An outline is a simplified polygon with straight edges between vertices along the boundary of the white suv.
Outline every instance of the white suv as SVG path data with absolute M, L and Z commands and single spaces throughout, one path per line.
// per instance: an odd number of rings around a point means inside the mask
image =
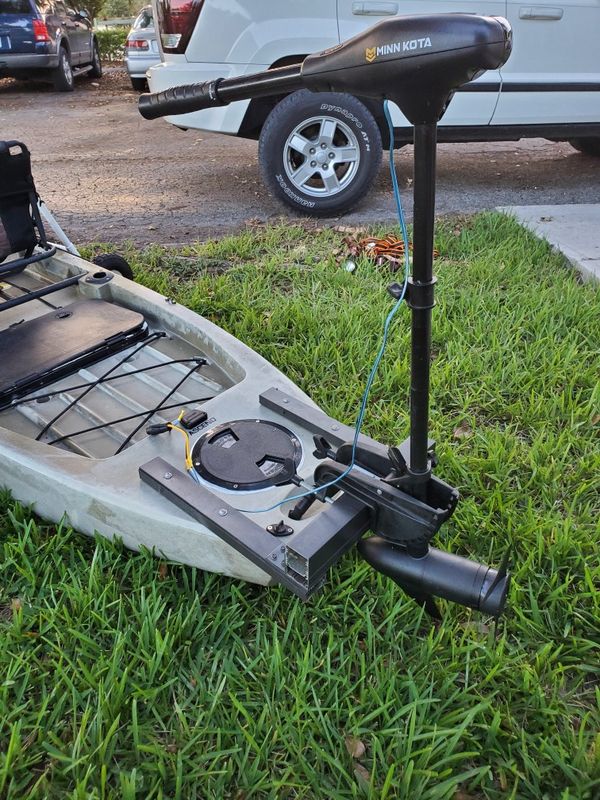
M 489 71 L 457 93 L 439 127 L 440 142 L 510 140 L 534 136 L 567 141 L 584 153 L 600 156 L 600 0 L 561 0 L 560 4 L 528 6 L 514 0 L 223 0 L 153 0 L 163 61 L 148 72 L 151 91 L 223 77 L 232 77 L 299 62 L 309 53 L 320 51 L 349 38 L 386 16 L 398 14 L 461 12 L 506 16 L 513 28 L 514 48 L 506 65 L 500 71 Z M 287 96 L 258 99 L 166 118 L 179 128 L 197 128 L 259 140 L 259 159 L 263 179 L 274 195 L 294 209 L 314 215 L 332 215 L 348 210 L 367 192 L 380 165 L 382 147 L 389 147 L 389 138 L 380 103 L 343 94 L 314 94 L 304 89 Z M 395 106 L 395 144 L 412 142 L 412 127 Z

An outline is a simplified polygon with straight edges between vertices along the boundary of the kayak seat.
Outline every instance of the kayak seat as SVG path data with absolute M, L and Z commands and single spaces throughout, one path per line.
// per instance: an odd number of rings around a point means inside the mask
M 147 336 L 148 330 L 142 314 L 101 300 L 91 299 L 78 301 L 33 319 L 15 324 L 0 332 L 0 410 L 16 399 L 77 371 L 82 367 L 98 361 L 124 349 Z
M 31 171 L 31 162 L 29 150 L 23 143 L 16 141 L 0 141 L 0 275 L 13 274 L 20 272 L 29 264 L 48 258 L 56 252 L 56 248 L 48 243 L 38 207 L 39 197 L 35 187 Z M 19 258 L 7 260 L 11 255 L 21 254 Z

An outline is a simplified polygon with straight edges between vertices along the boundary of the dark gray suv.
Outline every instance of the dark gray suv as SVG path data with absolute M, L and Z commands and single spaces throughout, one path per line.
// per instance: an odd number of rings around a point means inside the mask
M 0 0 L 0 77 L 33 78 L 52 81 L 57 91 L 72 91 L 74 87 L 74 75 L 84 71 L 91 77 L 99 78 L 102 74 L 98 45 L 87 12 L 59 0 Z

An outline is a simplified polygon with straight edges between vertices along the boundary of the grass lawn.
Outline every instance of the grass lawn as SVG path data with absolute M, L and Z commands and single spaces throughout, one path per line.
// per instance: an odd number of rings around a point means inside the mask
M 599 622 L 600 401 L 600 290 L 580 283 L 557 255 L 505 217 L 487 213 L 469 222 L 440 224 L 437 231 L 438 304 L 434 312 L 431 426 L 440 454 L 439 476 L 461 489 L 462 502 L 437 539 L 439 546 L 496 565 L 509 544 L 515 567 L 509 609 L 495 638 L 491 620 L 444 603 L 445 622 L 438 628 L 391 583 L 352 555 L 345 557 L 324 590 L 306 606 L 280 588 L 264 589 L 126 551 L 116 543 L 82 537 L 65 526 L 50 526 L 4 495 L 0 515 L 0 798 L 182 798 L 248 800 L 255 798 L 329 800 L 366 797 L 405 800 L 497 800 L 594 800 L 600 797 Z M 129 254 L 139 280 L 210 317 L 280 367 L 329 413 L 352 424 L 390 299 L 385 290 L 390 273 L 361 261 L 351 275 L 331 256 L 344 234 L 288 225 L 250 230 L 235 237 L 174 252 L 155 248 Z M 399 313 L 364 425 L 367 434 L 395 443 L 407 436 L 409 310 Z

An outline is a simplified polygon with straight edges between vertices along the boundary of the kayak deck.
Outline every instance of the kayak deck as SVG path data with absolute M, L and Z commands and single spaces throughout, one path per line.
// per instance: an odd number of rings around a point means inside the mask
M 0 413 L 0 425 L 34 439 L 95 459 L 109 458 L 145 437 L 145 426 L 151 422 L 165 422 L 174 418 L 182 407 L 208 401 L 230 386 L 232 381 L 218 367 L 203 360 L 197 350 L 178 337 L 167 337 L 160 331 L 152 331 L 144 341 L 99 362 L 80 369 L 72 375 L 17 400 L 14 406 Z
M 326 416 L 290 381 L 262 357 L 206 319 L 164 297 L 112 273 L 89 272 L 89 263 L 63 252 L 18 274 L 19 287 L 3 284 L 6 305 L 0 316 L 0 350 L 11 363 L 4 389 L 4 408 L 0 408 L 0 483 L 51 521 L 65 518 L 80 532 L 120 537 L 131 550 L 145 546 L 173 560 L 258 583 L 281 582 L 305 600 L 322 585 L 329 568 L 358 540 L 369 524 L 369 508 L 346 493 L 334 491 L 328 502 L 314 502 L 291 521 L 283 522 L 312 483 L 320 458 L 312 438 L 318 434 L 337 444 L 352 438 L 353 430 Z M 65 314 L 82 307 L 91 315 L 90 330 L 63 341 L 37 341 L 61 331 Z M 31 380 L 31 364 L 50 363 L 68 371 L 55 380 L 52 371 L 35 377 L 45 384 L 23 389 L 18 380 Z M 168 427 L 184 409 L 197 420 L 186 429 L 186 443 Z M 9 343 L 29 340 L 40 352 L 26 357 Z M 139 319 L 143 320 L 143 335 L 131 342 L 122 339 L 139 329 Z M 105 335 L 116 350 L 105 355 Z M 88 353 L 90 342 L 101 357 Z M 107 316 L 106 327 L 95 314 Z
M 0 347 L 3 365 L 0 399 L 5 407 L 0 413 L 0 425 L 30 438 L 94 459 L 109 458 L 143 438 L 146 424 L 171 420 L 181 408 L 211 399 L 231 386 L 232 379 L 201 351 L 181 337 L 154 324 L 147 325 L 142 315 L 116 304 L 97 299 L 71 300 L 76 290 L 74 284 L 53 295 L 35 298 L 4 312 L 0 320 L 12 313 L 9 325 L 0 332 Z M 50 283 L 40 264 L 15 277 L 5 278 L 0 288 L 6 302 L 38 291 Z
M 260 404 L 260 394 L 274 387 L 310 404 L 309 397 L 264 358 L 206 318 L 156 292 L 66 252 L 59 252 L 17 274 L 0 277 L 0 333 L 30 323 L 84 301 L 100 301 L 144 317 L 145 336 L 110 354 L 82 364 L 26 394 L 18 390 L 0 409 L 0 484 L 10 490 L 14 498 L 31 505 L 42 518 L 56 522 L 64 520 L 81 533 L 120 538 L 129 549 L 147 548 L 166 558 L 203 569 L 262 584 L 273 583 L 273 577 L 223 540 L 208 527 L 140 481 L 140 466 L 160 456 L 179 469 L 184 467 L 184 440 L 178 435 L 149 436 L 146 428 L 174 421 L 184 409 L 205 419 L 189 430 L 190 446 L 216 428 L 239 418 L 275 422 L 278 414 Z M 263 526 L 277 524 L 284 509 L 266 515 L 252 511 L 283 502 L 299 490 L 292 482 L 241 493 L 233 504 L 250 510 L 246 515 Z M 308 479 L 317 464 L 312 454 L 312 433 L 300 425 L 295 430 L 299 444 L 299 468 Z M 19 377 L 19 352 L 4 348 L 14 374 Z M 232 497 L 229 489 L 207 482 L 207 488 L 216 497 Z M 279 465 L 266 460 L 257 465 L 268 477 Z M 309 516 L 293 527 L 298 533 L 309 524 Z

